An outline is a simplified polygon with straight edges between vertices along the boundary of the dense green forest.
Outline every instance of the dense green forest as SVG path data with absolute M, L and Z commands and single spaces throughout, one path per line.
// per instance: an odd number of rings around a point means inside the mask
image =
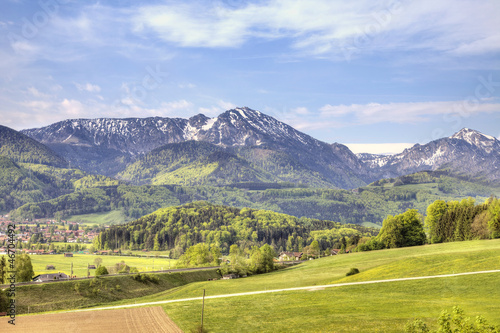
M 73 181 L 84 176 L 84 173 L 79 170 L 73 169 L 63 169 L 45 165 L 35 164 L 17 163 L 6 157 L 0 155 L 0 212 L 8 211 L 29 202 L 40 202 L 66 194 L 74 191 Z
M 42 144 L 10 128 L 0 125 L 0 155 L 7 157 L 13 161 L 21 163 L 32 163 L 48 165 L 59 167 L 66 167 L 68 163 L 49 148 Z
M 68 216 L 108 211 L 118 209 L 123 210 L 126 215 L 135 218 L 137 218 L 163 207 L 179 204 L 178 200 L 169 189 L 165 187 L 149 186 L 134 186 L 120 185 L 118 186 L 109 186 L 90 188 L 85 188 L 44 202 L 26 204 L 15 210 L 11 214 L 12 219 L 17 220 L 30 219 L 44 217 L 53 217 L 57 215 L 63 218 Z
M 290 156 L 285 153 L 263 147 L 243 147 L 226 149 L 206 142 L 194 141 L 188 141 L 182 143 L 168 144 L 150 152 L 118 174 L 118 178 L 129 181 L 137 185 L 146 184 L 161 185 L 165 184 L 188 185 L 225 185 L 243 182 L 283 182 L 304 183 L 314 187 L 332 188 L 334 186 L 318 172 L 306 167 Z
M 173 250 L 173 256 L 181 254 L 190 246 L 200 243 L 206 243 L 210 248 L 215 247 L 220 248 L 223 253 L 228 253 L 230 245 L 236 244 L 242 249 L 269 244 L 277 250 L 299 251 L 312 242 L 316 237 L 322 248 L 331 248 L 344 238 L 356 235 L 360 237 L 374 235 L 378 233 L 377 229 L 363 227 L 358 225 L 348 225 L 324 220 L 301 218 L 269 211 L 213 205 L 203 202 L 196 202 L 181 206 L 164 208 L 128 224 L 112 226 L 100 234 L 93 243 L 96 249 L 130 249 Z M 314 235 L 312 231 L 324 231 Z

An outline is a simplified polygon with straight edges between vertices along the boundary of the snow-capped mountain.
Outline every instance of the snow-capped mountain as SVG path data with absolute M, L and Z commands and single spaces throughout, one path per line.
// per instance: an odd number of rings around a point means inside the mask
M 167 144 L 184 142 L 191 140 L 208 142 L 238 154 L 244 148 L 257 147 L 261 150 L 285 153 L 287 160 L 292 160 L 313 172 L 318 173 L 324 182 L 345 188 L 349 188 L 363 185 L 368 180 L 366 170 L 362 164 L 348 148 L 340 144 L 327 144 L 297 130 L 288 125 L 258 111 L 245 107 L 229 110 L 212 119 L 201 114 L 188 119 L 174 118 L 166 118 L 88 119 L 67 120 L 43 128 L 24 130 L 23 133 L 50 147 L 73 164 L 87 171 L 112 176 L 121 171 L 129 164 L 146 153 Z M 240 153 L 253 156 L 254 162 L 263 164 L 261 154 Z
M 454 172 L 496 180 L 500 178 L 500 141 L 493 137 L 465 128 L 450 137 L 438 139 L 423 145 L 417 144 L 401 153 L 389 156 L 366 154 L 354 155 L 346 146 L 337 143 L 329 144 L 318 140 L 258 111 L 243 107 L 229 110 L 212 119 L 200 114 L 187 119 L 162 117 L 115 119 L 79 119 L 62 121 L 43 128 L 21 131 L 26 135 L 50 147 L 73 165 L 89 172 L 114 176 L 123 171 L 134 162 L 148 157 L 150 152 L 168 144 L 177 144 L 189 141 L 207 142 L 244 161 L 260 173 L 275 177 L 275 181 L 286 181 L 299 182 L 308 178 L 311 186 L 335 186 L 345 188 L 355 188 L 381 178 L 396 177 L 420 171 L 447 168 Z M 311 174 L 312 178 L 303 176 Z M 126 173 L 131 174 L 130 168 Z
M 489 135 L 486 135 L 477 131 L 468 128 L 464 128 L 449 138 L 452 139 L 459 139 L 463 140 L 476 147 L 482 150 L 488 154 L 494 151 L 500 151 L 500 141 L 494 137 Z
M 144 153 L 163 145 L 191 140 L 204 141 L 223 146 L 242 146 L 272 144 L 278 142 L 284 144 L 295 144 L 319 147 L 319 141 L 275 119 L 260 112 L 245 107 L 229 110 L 214 118 L 209 118 L 201 113 L 188 119 L 176 118 L 163 118 L 159 117 L 145 118 L 112 119 L 108 118 L 66 120 L 43 128 L 24 130 L 23 133 L 45 144 L 65 144 L 88 147 L 93 146 L 135 154 Z
M 402 153 L 388 156 L 367 154 L 358 154 L 358 158 L 369 168 L 381 177 L 389 178 L 424 170 L 434 170 L 446 168 L 454 172 L 491 179 L 500 179 L 500 141 L 493 137 L 468 128 L 464 128 L 450 137 L 438 139 L 423 145 L 417 144 L 410 148 L 404 150 Z

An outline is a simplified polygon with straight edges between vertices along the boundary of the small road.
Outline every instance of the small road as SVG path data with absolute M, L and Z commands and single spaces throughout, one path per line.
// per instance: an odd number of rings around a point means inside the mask
M 271 293 L 290 291 L 309 290 L 321 290 L 327 288 L 361 285 L 375 284 L 380 283 L 387 283 L 403 281 L 419 280 L 439 278 L 444 278 L 462 276 L 482 274 L 500 273 L 500 270 L 491 270 L 487 271 L 481 271 L 460 273 L 440 275 L 427 276 L 403 278 L 394 279 L 378 280 L 333 284 L 308 286 L 302 287 L 288 288 L 268 290 L 261 291 L 247 292 L 209 296 L 205 296 L 205 299 L 225 298 Z M 123 305 L 86 309 L 66 311 L 69 312 L 92 311 L 96 310 L 115 309 L 155 305 L 191 301 L 202 300 L 202 297 L 196 297 L 192 298 L 188 298 L 160 301 Z

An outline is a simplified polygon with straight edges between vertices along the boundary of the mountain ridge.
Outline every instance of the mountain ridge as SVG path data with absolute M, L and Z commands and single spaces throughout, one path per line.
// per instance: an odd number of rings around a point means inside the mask
M 450 136 L 438 139 L 425 144 L 416 144 L 410 148 L 406 148 L 402 153 L 391 155 L 361 154 L 357 155 L 364 164 L 384 178 L 389 178 L 426 170 L 439 170 L 445 168 L 460 174 L 467 174 L 475 177 L 482 176 L 490 180 L 500 180 L 500 141 L 492 136 L 486 135 L 478 131 L 464 128 Z
M 464 128 L 451 136 L 435 140 L 425 144 L 417 144 L 401 153 L 392 155 L 355 154 L 347 147 L 339 143 L 328 144 L 258 111 L 245 107 L 228 110 L 213 118 L 198 114 L 187 119 L 158 117 L 138 118 L 107 118 L 66 120 L 41 128 L 21 131 L 25 134 L 43 143 L 75 165 L 88 172 L 114 177 L 121 174 L 131 165 L 157 149 L 169 144 L 176 144 L 192 140 L 213 144 L 240 158 L 252 158 L 254 164 L 266 171 L 280 169 L 269 164 L 263 155 L 285 154 L 277 161 L 283 164 L 280 171 L 292 169 L 293 160 L 311 173 L 316 173 L 320 177 L 308 185 L 324 187 L 354 188 L 365 185 L 381 178 L 391 178 L 426 170 L 435 170 L 446 168 L 461 174 L 469 174 L 475 177 L 482 175 L 487 180 L 500 180 L 500 143 L 496 138 L 468 128 Z M 293 175 L 284 179 L 274 172 L 277 181 L 297 181 L 301 176 Z M 269 151 L 265 154 L 247 152 L 259 149 Z M 489 172 L 489 167 L 493 167 L 493 172 Z
M 273 151 L 286 153 L 290 157 L 307 166 L 313 172 L 322 173 L 331 187 L 351 188 L 364 185 L 370 179 L 361 164 L 352 152 L 346 147 L 340 144 L 328 144 L 296 130 L 290 126 L 258 111 L 245 107 L 229 110 L 212 119 L 200 114 L 187 119 L 154 117 L 144 118 L 110 119 L 106 118 L 68 120 L 37 129 L 24 130 L 23 133 L 45 144 L 77 166 L 88 172 L 99 173 L 109 176 L 114 176 L 149 152 L 164 145 L 184 142 L 189 140 L 204 141 L 224 148 L 255 147 L 264 147 Z

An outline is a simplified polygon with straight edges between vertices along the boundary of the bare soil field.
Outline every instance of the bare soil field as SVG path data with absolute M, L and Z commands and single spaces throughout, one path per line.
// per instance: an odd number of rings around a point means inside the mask
M 101 333 L 122 332 L 139 332 L 164 333 L 162 332 L 182 333 L 178 326 L 167 316 L 162 308 L 158 306 L 156 307 L 149 307 L 129 309 L 108 310 L 65 313 L 44 314 L 28 316 L 20 316 L 16 317 L 15 326 L 7 323 L 8 318 L 3 316 L 0 320 L 0 332 L 25 332 L 50 333 L 58 331 L 63 332 L 70 332 L 93 333 L 97 332 Z

